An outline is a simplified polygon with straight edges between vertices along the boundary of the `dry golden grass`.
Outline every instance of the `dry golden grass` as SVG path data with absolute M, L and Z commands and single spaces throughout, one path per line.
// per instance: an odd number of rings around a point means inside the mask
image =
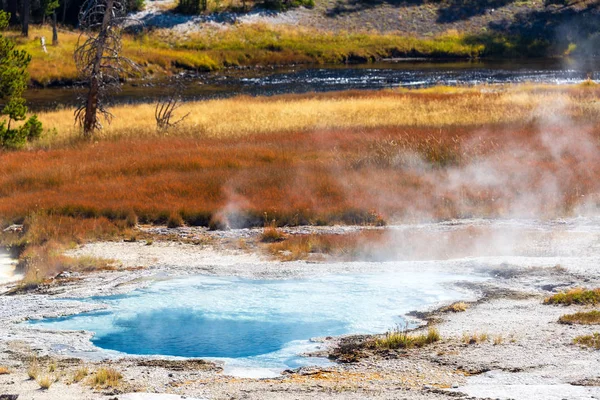
M 38 378 L 40 371 L 40 367 L 38 362 L 36 358 L 34 358 L 29 364 L 27 372 L 29 379 L 34 380 Z
M 73 376 L 73 382 L 79 382 L 89 375 L 89 371 L 87 367 L 79 367 L 75 372 Z
M 487 332 L 477 333 L 479 332 L 474 332 L 469 334 L 468 332 L 464 332 L 462 336 L 462 339 L 463 343 L 468 344 L 479 344 L 488 342 L 490 338 L 489 334 Z M 500 343 L 495 343 L 496 341 L 495 339 L 494 344 L 498 344 Z
M 579 91 L 517 87 L 494 92 L 487 91 L 482 88 L 443 88 L 409 91 L 349 92 L 342 94 L 291 96 L 268 98 L 239 97 L 231 99 L 186 103 L 178 111 L 181 115 L 190 114 L 183 122 L 168 132 L 169 137 L 198 138 L 238 138 L 263 134 L 279 134 L 338 129 L 371 129 L 393 127 L 427 127 L 431 129 L 460 126 L 476 126 L 535 121 L 537 117 L 551 116 L 556 109 L 549 108 L 548 104 L 562 104 L 560 111 L 570 118 L 585 118 L 593 122 L 600 117 L 600 104 L 597 100 L 600 90 L 583 90 Z M 159 137 L 154 117 L 155 108 L 153 104 L 115 106 L 110 111 L 116 116 L 110 125 L 106 124 L 99 137 L 105 139 L 134 139 Z M 38 114 L 46 129 L 56 129 L 57 135 L 49 135 L 38 143 L 36 147 L 48 147 L 75 142 L 80 135 L 79 128 L 73 124 L 73 109 Z
M 10 371 L 8 367 L 4 366 L 0 366 L 0 375 L 5 375 L 10 374 Z
M 55 378 L 53 376 L 49 375 L 45 375 L 40 377 L 37 379 L 38 384 L 42 390 L 46 390 L 50 388 L 53 383 L 55 382 Z
M 104 388 L 111 387 L 113 388 L 121 386 L 123 375 L 116 370 L 112 368 L 104 368 L 104 367 L 97 370 L 90 378 L 89 382 L 92 387 L 100 387 Z

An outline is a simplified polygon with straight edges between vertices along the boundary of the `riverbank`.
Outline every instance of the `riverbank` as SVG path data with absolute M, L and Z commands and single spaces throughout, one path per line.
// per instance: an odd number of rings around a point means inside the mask
M 200 73 L 241 68 L 266 68 L 278 66 L 368 64 L 387 59 L 406 58 L 410 59 L 453 60 L 463 61 L 488 57 L 496 59 L 531 58 L 563 56 L 563 52 L 548 52 L 542 49 L 535 50 L 516 35 L 512 36 L 498 33 L 473 35 L 454 32 L 442 33 L 432 36 L 420 37 L 394 33 L 360 32 L 334 32 L 315 29 L 280 25 L 252 24 L 243 24 L 223 27 L 206 26 L 201 31 L 180 35 L 165 29 L 134 35 L 124 35 L 122 55 L 137 64 L 139 70 L 123 75 L 123 79 L 140 80 L 147 82 L 183 73 Z M 47 53 L 40 46 L 40 37 L 51 38 L 51 31 L 45 27 L 32 27 L 29 39 L 24 38 L 15 33 L 8 33 L 16 40 L 18 49 L 24 49 L 33 56 L 29 69 L 32 86 L 41 87 L 52 86 L 56 87 L 76 85 L 79 80 L 73 57 L 80 32 L 61 30 L 59 46 L 47 46 Z
M 488 246 L 484 256 L 415 262 L 391 261 L 380 263 L 357 262 L 279 263 L 241 250 L 215 250 L 214 245 L 180 243 L 172 236 L 156 236 L 152 244 L 115 242 L 94 243 L 75 249 L 75 254 L 96 257 L 112 256 L 121 266 L 115 271 L 64 277 L 35 294 L 0 296 L 0 338 L 0 365 L 9 366 L 10 374 L 0 376 L 2 392 L 22 394 L 19 398 L 56 399 L 75 395 L 81 398 L 100 399 L 133 391 L 164 393 L 195 398 L 217 399 L 241 396 L 251 399 L 268 398 L 278 399 L 323 397 L 345 399 L 361 398 L 390 399 L 402 396 L 418 399 L 480 398 L 529 399 L 533 393 L 544 398 L 573 398 L 598 395 L 596 352 L 573 344 L 574 337 L 594 332 L 594 326 L 558 324 L 560 315 L 586 309 L 581 306 L 553 306 L 541 304 L 544 298 L 557 291 L 577 286 L 596 287 L 600 285 L 597 272 L 598 258 L 594 245 L 599 237 L 594 219 L 581 218 L 542 223 L 534 221 L 457 221 L 453 224 L 409 225 L 389 228 L 451 234 L 466 229 L 489 229 L 496 244 L 512 236 L 510 229 L 527 234 L 528 240 L 518 239 L 518 247 L 510 247 L 511 254 L 495 256 L 498 247 Z M 483 282 L 452 284 L 457 288 L 472 293 L 472 299 L 454 313 L 442 307 L 431 313 L 416 313 L 440 330 L 441 341 L 420 349 L 377 351 L 366 350 L 353 362 L 287 372 L 278 378 L 252 379 L 227 376 L 219 366 L 148 360 L 100 352 L 90 344 L 90 333 L 40 330 L 18 323 L 26 319 L 64 315 L 98 309 L 94 302 L 80 302 L 77 298 L 98 295 L 125 294 L 149 284 L 155 279 L 201 274 L 269 279 L 286 279 L 334 273 L 374 273 L 391 270 L 484 275 L 492 278 Z M 73 375 L 83 364 L 92 373 L 101 366 L 115 368 L 125 377 L 119 387 L 92 390 L 86 380 L 72 382 Z M 26 371 L 35 353 L 42 369 L 54 364 L 60 378 L 48 390 L 39 392 L 36 382 L 26 380 Z M 323 356 L 336 349 L 338 338 L 324 341 Z M 245 231 L 231 231 L 227 234 L 235 239 L 247 238 Z M 57 296 L 73 300 L 56 301 Z M 213 235 L 202 243 L 215 240 Z

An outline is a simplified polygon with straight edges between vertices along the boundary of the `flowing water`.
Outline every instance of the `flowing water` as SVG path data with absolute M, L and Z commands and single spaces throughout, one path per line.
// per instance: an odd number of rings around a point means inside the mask
M 441 273 L 396 272 L 371 274 L 338 274 L 304 279 L 282 280 L 257 280 L 237 278 L 198 276 L 156 282 L 148 288 L 137 290 L 128 295 L 83 299 L 84 301 L 101 302 L 108 306 L 107 310 L 61 318 L 31 322 L 46 328 L 64 330 L 86 330 L 96 333 L 92 340 L 97 347 L 129 354 L 211 358 L 225 360 L 228 373 L 247 375 L 272 376 L 284 369 L 310 365 L 328 364 L 327 360 L 299 355 L 317 349 L 319 345 L 309 340 L 314 337 L 332 336 L 353 333 L 379 333 L 406 323 L 401 316 L 409 311 L 439 302 L 459 299 L 465 295 L 445 286 L 449 281 L 482 279 Z
M 574 62 L 570 63 L 560 60 L 530 60 L 526 61 L 500 61 L 437 63 L 424 61 L 414 62 L 381 63 L 356 66 L 306 66 L 236 70 L 205 74 L 181 75 L 169 80 L 136 82 L 124 85 L 121 92 L 113 95 L 110 100 L 111 104 L 153 102 L 172 93 L 176 84 L 180 85 L 182 97 L 186 100 L 197 100 L 226 97 L 237 95 L 275 95 L 279 94 L 412 87 L 425 87 L 437 85 L 464 85 L 518 83 L 522 82 L 568 84 L 578 83 L 590 77 L 595 77 L 599 68 L 587 66 L 583 68 Z M 36 111 L 77 104 L 78 97 L 84 93 L 80 87 L 27 90 L 26 95 L 30 108 Z

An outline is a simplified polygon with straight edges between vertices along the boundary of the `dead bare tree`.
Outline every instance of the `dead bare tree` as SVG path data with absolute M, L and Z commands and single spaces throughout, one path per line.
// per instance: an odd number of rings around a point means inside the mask
M 181 95 L 179 94 L 179 90 L 178 90 L 168 97 L 161 100 L 157 103 L 155 110 L 155 117 L 158 130 L 164 132 L 170 128 L 175 126 L 184 120 L 189 114 L 188 113 L 174 122 L 170 122 L 173 117 L 173 113 L 181 106 Z
M 79 38 L 77 47 L 74 54 L 74 58 L 81 77 L 88 86 L 88 90 L 82 105 L 75 111 L 75 117 L 83 129 L 83 136 L 90 139 L 96 130 L 102 129 L 100 117 L 110 123 L 113 115 L 105 108 L 104 99 L 107 93 L 120 88 L 120 77 L 133 69 L 137 69 L 134 63 L 121 55 L 121 38 L 126 18 L 125 0 L 87 0 L 82 6 L 79 16 L 80 27 L 83 31 Z

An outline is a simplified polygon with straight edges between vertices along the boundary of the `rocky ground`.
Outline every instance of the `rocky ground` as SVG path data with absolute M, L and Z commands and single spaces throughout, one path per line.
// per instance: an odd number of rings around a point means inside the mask
M 119 270 L 85 275 L 61 276 L 57 283 L 28 294 L 0 296 L 0 366 L 8 366 L 10 374 L 0 375 L 0 394 L 18 394 L 20 399 L 178 399 L 184 396 L 188 399 L 334 399 L 447 399 L 451 398 L 574 399 L 600 398 L 600 352 L 572 345 L 573 337 L 598 331 L 598 326 L 562 325 L 557 322 L 560 315 L 586 309 L 579 306 L 551 306 L 542 304 L 544 298 L 554 292 L 571 287 L 600 287 L 599 260 L 600 233 L 590 225 L 563 223 L 534 228 L 541 231 L 551 229 L 552 235 L 529 244 L 529 255 L 483 256 L 432 262 L 385 262 L 381 263 L 347 262 L 318 263 L 296 262 L 281 263 L 239 250 L 215 250 L 220 236 L 235 235 L 235 231 L 213 235 L 201 243 L 178 241 L 172 235 L 191 235 L 189 230 L 164 230 L 166 241 L 156 231 L 154 243 L 92 243 L 76 250 L 78 254 L 108 257 L 118 260 L 122 266 Z M 280 377 L 268 379 L 247 379 L 229 376 L 217 364 L 189 361 L 126 357 L 97 349 L 91 344 L 89 332 L 59 332 L 38 330 L 19 323 L 27 319 L 72 314 L 96 309 L 99 305 L 75 299 L 94 295 L 124 293 L 151 283 L 154 279 L 189 274 L 231 275 L 274 279 L 328 273 L 387 271 L 394 268 L 490 276 L 489 280 L 454 284 L 473 298 L 464 312 L 452 312 L 437 304 L 430 310 L 418 310 L 413 316 L 436 326 L 442 337 L 441 341 L 420 349 L 383 351 L 359 346 L 340 346 L 364 341 L 365 337 L 324 340 L 323 354 L 336 353 L 341 348 L 355 360 L 323 368 L 307 368 L 284 372 Z M 123 383 L 117 388 L 91 388 L 86 379 L 73 383 L 74 372 L 84 364 L 92 371 L 102 366 L 112 366 L 123 374 Z M 41 390 L 36 382 L 27 378 L 27 369 L 35 355 L 42 371 L 54 364 L 58 381 L 47 390 Z M 254 231 L 240 231 L 239 235 L 254 235 Z M 443 230 L 453 230 L 452 225 L 443 225 Z
M 586 14 L 584 23 L 580 27 L 596 18 L 596 4 L 589 1 L 570 2 L 568 8 L 559 2 L 539 0 L 513 1 L 458 1 L 454 0 L 434 1 L 393 1 L 315 0 L 315 7 L 310 9 L 302 7 L 282 12 L 260 9 L 255 9 L 244 14 L 229 12 L 214 12 L 206 15 L 188 16 L 174 13 L 176 0 L 147 0 L 145 10 L 132 14 L 133 18 L 142 22 L 146 28 L 168 28 L 178 33 L 183 34 L 201 30 L 206 27 L 225 27 L 237 23 L 259 23 L 306 27 L 342 32 L 361 32 L 400 33 L 404 35 L 425 37 L 446 34 L 464 33 L 469 34 L 480 34 L 496 32 L 510 32 L 531 35 L 545 34 L 545 30 L 555 28 L 560 25 L 572 25 L 572 18 L 578 18 L 580 13 Z

